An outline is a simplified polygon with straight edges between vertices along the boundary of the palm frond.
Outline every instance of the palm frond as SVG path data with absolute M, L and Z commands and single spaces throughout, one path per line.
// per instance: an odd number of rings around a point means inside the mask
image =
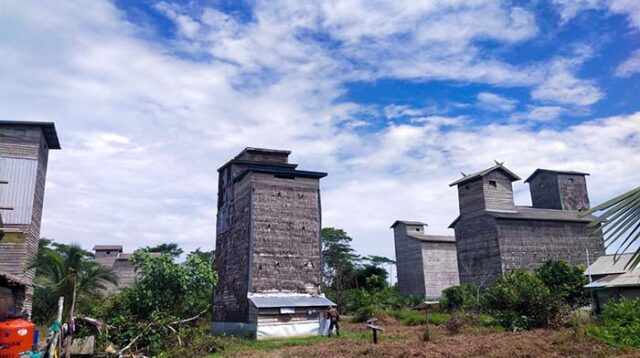
M 581 217 L 594 214 L 598 212 L 603 212 L 587 226 L 597 228 L 602 228 L 604 231 L 606 246 L 608 248 L 615 244 L 618 245 L 615 255 L 614 260 L 617 261 L 622 253 L 624 253 L 640 241 L 640 186 L 590 209 L 580 213 Z M 640 264 L 640 245 L 633 253 L 632 257 L 625 266 L 626 269 L 632 269 Z

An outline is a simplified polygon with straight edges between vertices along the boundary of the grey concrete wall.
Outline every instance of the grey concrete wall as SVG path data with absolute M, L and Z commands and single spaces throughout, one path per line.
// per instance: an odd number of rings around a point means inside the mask
M 246 176 L 236 184 L 229 182 L 232 187 L 229 201 L 224 203 L 230 217 L 230 226 L 222 233 L 219 227 L 216 239 L 216 253 L 213 266 L 218 274 L 218 282 L 214 289 L 213 298 L 213 321 L 248 322 L 249 318 L 249 304 L 247 299 L 250 261 L 249 243 L 251 211 L 251 195 L 250 176 Z
M 444 242 L 422 242 L 422 259 L 424 274 L 425 295 L 428 297 L 438 297 L 442 295 L 442 291 L 447 288 L 459 284 L 459 279 L 456 244 Z
M 320 233 L 321 228 L 319 179 L 297 177 L 293 179 L 276 178 L 273 174 L 250 173 L 252 192 L 251 208 L 252 212 L 251 245 L 252 258 L 250 292 L 283 292 L 320 293 L 321 276 Z
M 514 210 L 514 202 L 511 179 L 501 170 L 495 170 L 482 177 L 482 181 L 484 201 L 484 207 L 488 210 Z
M 484 214 L 465 217 L 461 217 L 454 227 L 456 240 L 458 268 L 460 283 L 473 283 L 479 286 L 484 287 L 502 274 L 501 254 L 499 246 L 495 219 L 487 215 Z
M 399 222 L 394 228 L 394 237 L 396 261 L 398 283 L 400 294 L 406 296 L 410 295 L 425 296 L 425 281 L 423 265 L 422 245 L 420 241 L 407 237 L 407 226 Z M 415 227 L 410 227 L 409 230 L 414 229 L 415 232 Z
M 559 191 L 562 203 L 562 210 L 579 210 L 588 209 L 590 206 L 586 181 L 586 177 L 582 175 L 578 175 L 558 174 L 558 183 Z
M 534 270 L 550 259 L 561 260 L 568 262 L 574 265 L 580 264 L 587 267 L 586 250 L 589 248 L 590 262 L 594 262 L 597 258 L 605 254 L 604 243 L 601 235 L 592 232 L 586 227 L 587 223 L 573 222 L 514 220 L 498 219 L 497 224 L 502 262 L 502 270 L 506 272 L 516 269 Z
M 548 172 L 542 171 L 533 178 L 529 182 L 533 208 L 544 208 L 562 210 L 580 210 L 590 208 L 586 178 L 584 175 L 577 175 Z

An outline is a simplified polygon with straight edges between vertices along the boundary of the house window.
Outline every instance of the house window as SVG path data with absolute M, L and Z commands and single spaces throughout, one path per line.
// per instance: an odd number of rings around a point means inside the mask
M 497 182 L 493 180 L 490 180 L 489 183 L 490 186 L 496 188 L 497 188 Z

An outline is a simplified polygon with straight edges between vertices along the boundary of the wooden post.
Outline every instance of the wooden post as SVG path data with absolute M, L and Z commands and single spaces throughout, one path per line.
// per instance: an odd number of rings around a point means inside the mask
M 373 329 L 373 340 L 374 344 L 377 344 L 377 330 L 375 329 Z
M 373 343 L 376 344 L 377 344 L 377 332 L 380 331 L 384 331 L 384 328 L 381 327 L 374 324 L 374 323 L 376 320 L 375 318 L 368 321 L 367 322 L 367 326 L 372 330 L 373 338 Z

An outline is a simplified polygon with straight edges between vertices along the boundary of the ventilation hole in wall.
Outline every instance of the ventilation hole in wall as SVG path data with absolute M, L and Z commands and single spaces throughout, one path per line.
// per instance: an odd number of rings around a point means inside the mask
M 465 187 L 463 187 L 467 190 L 471 189 L 470 188 L 470 186 L 469 185 L 465 185 Z
M 569 183 L 573 183 L 574 181 L 574 179 L 573 178 L 569 178 L 568 181 Z
M 497 182 L 493 180 L 490 180 L 489 183 L 489 185 L 495 188 L 497 187 Z
M 414 229 L 417 231 L 420 231 L 420 229 L 418 228 Z
M 267 231 L 271 231 L 271 226 L 269 223 L 267 226 Z
M 277 194 L 277 197 L 281 197 L 281 193 L 279 191 Z
M 278 267 L 279 267 L 280 264 L 279 261 L 276 261 L 275 266 Z
M 306 229 L 306 227 L 304 226 L 302 226 L 302 231 L 305 231 Z
M 260 264 L 258 267 L 258 270 L 262 270 L 262 266 Z
M 298 194 L 298 196 L 300 199 L 304 197 L 304 194 Z
M 109 255 L 110 255 L 110 251 L 107 251 L 106 254 Z

